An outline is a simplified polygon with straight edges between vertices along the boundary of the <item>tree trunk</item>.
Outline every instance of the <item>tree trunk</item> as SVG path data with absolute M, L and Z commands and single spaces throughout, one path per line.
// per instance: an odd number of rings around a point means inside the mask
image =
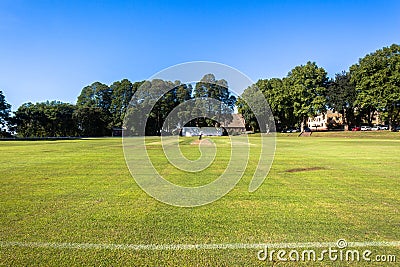
M 308 119 L 304 118 L 303 117 L 301 124 L 301 132 L 304 132 L 305 128 L 306 120 Z
M 345 108 L 342 111 L 342 123 L 344 127 L 344 131 L 348 131 L 349 130 L 348 119 L 346 115 L 347 115 L 347 112 Z
M 392 131 L 396 131 L 398 120 L 399 115 L 400 113 L 400 109 L 397 110 L 397 114 L 393 109 L 391 109 L 388 115 L 389 119 L 389 130 Z

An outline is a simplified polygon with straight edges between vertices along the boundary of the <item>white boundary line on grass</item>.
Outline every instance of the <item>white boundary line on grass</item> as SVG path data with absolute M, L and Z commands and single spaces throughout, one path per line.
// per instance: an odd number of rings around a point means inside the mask
M 130 244 L 105 244 L 83 243 L 62 243 L 40 242 L 24 242 L 0 241 L 0 247 L 17 247 L 40 248 L 71 249 L 94 249 L 117 250 L 138 250 L 136 251 L 145 250 L 206 250 L 229 249 L 261 249 L 266 247 L 271 248 L 312 248 L 333 247 L 337 247 L 337 242 L 317 242 L 295 243 L 238 243 L 216 244 L 167 244 L 163 245 L 151 244 L 144 244 L 140 245 Z M 400 247 L 400 241 L 373 241 L 371 242 L 348 242 L 346 247 Z

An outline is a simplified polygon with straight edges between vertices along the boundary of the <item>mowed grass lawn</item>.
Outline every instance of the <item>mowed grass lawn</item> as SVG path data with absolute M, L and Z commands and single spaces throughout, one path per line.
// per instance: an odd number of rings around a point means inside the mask
M 265 243 L 300 242 L 334 242 L 342 238 L 350 242 L 377 241 L 400 241 L 400 133 L 379 132 L 361 133 L 317 133 L 310 137 L 298 137 L 294 134 L 278 134 L 274 163 L 264 184 L 254 193 L 248 193 L 248 186 L 257 163 L 257 146 L 252 146 L 248 170 L 235 188 L 223 198 L 211 204 L 194 208 L 178 208 L 161 203 L 150 197 L 139 188 L 126 167 L 120 138 L 112 138 L 58 141 L 0 141 L 0 265 L 80 266 L 228 266 L 315 265 L 340 266 L 349 264 L 345 262 L 322 262 L 283 263 L 260 262 L 257 258 L 257 249 L 142 250 L 98 248 L 71 248 L 10 246 L 11 242 L 20 242 L 25 245 L 31 242 L 48 243 L 132 244 L 139 245 Z M 212 138 L 218 148 L 216 162 L 208 169 L 198 174 L 188 174 L 171 167 L 163 156 L 161 147 L 156 136 L 149 146 L 149 152 L 158 170 L 170 180 L 185 185 L 196 185 L 210 182 L 221 174 L 229 159 L 229 143 L 226 137 Z M 184 154 L 195 159 L 199 153 L 198 148 L 190 143 L 195 139 L 183 138 L 180 145 Z M 370 247 L 374 254 L 397 254 L 397 265 L 400 260 L 400 247 Z M 250 137 L 250 143 L 258 144 L 259 136 Z M 366 262 L 358 262 L 358 266 L 364 266 Z

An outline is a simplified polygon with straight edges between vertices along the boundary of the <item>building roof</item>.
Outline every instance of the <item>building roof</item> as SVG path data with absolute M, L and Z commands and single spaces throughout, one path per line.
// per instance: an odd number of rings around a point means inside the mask
M 232 120 L 231 122 L 226 125 L 223 126 L 226 128 L 245 128 L 245 122 L 243 116 L 240 114 L 232 114 L 233 119 Z

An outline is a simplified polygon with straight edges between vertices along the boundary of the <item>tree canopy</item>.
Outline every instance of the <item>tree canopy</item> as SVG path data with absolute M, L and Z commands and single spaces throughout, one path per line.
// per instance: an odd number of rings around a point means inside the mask
M 322 68 L 317 66 L 315 62 L 307 62 L 306 65 L 297 66 L 292 70 L 289 73 L 287 77 L 284 81 L 288 91 L 288 93 L 293 103 L 293 113 L 295 117 L 297 117 L 301 124 L 302 131 L 308 117 L 313 117 L 326 110 L 326 88 L 328 79 L 327 76 L 327 72 Z
M 349 72 L 342 71 L 344 72 L 336 74 L 334 80 L 329 81 L 326 93 L 327 101 L 327 105 L 334 110 L 342 114 L 344 124 L 346 128 L 350 125 L 356 124 L 355 119 L 355 106 L 356 92 L 354 83 L 351 82 Z
M 365 56 L 366 57 L 360 59 L 358 63 L 351 66 L 350 69 L 351 80 L 355 83 L 357 92 L 356 103 L 362 108 L 377 109 L 383 118 L 388 120 L 390 129 L 391 128 L 398 125 L 400 117 L 399 115 L 400 111 L 400 45 L 394 44 L 389 47 L 385 47 Z
M 26 137 L 55 137 L 76 136 L 77 132 L 76 123 L 73 117 L 75 106 L 71 104 L 57 101 L 48 101 L 46 102 L 38 103 L 34 104 L 29 102 L 21 105 L 15 113 L 16 130 L 19 136 Z
M 216 80 L 214 74 L 206 74 L 193 88 L 192 84 L 183 84 L 179 81 L 165 81 L 158 79 L 144 82 L 132 99 L 128 108 L 128 114 L 125 123 L 132 134 L 143 135 L 160 135 L 164 132 L 170 132 L 184 126 L 214 126 L 216 121 L 228 122 L 234 109 L 236 98 L 230 92 L 228 88 L 228 83 L 224 80 Z M 167 118 L 172 111 L 176 112 L 173 118 Z M 207 99 L 212 99 L 216 101 L 204 101 Z M 187 102 L 191 104 L 180 105 Z
M 306 65 L 297 66 L 288 73 L 287 77 L 282 79 L 276 78 L 259 80 L 255 85 L 264 95 L 267 100 L 274 115 L 276 124 L 278 129 L 285 129 L 297 126 L 303 127 L 308 117 L 317 115 L 326 109 L 326 89 L 328 80 L 326 71 L 318 66 L 314 63 L 308 61 Z M 255 118 L 250 109 L 242 100 L 238 100 L 238 109 L 246 119 L 246 123 L 253 129 L 257 130 L 258 126 L 256 125 Z M 242 95 L 249 95 L 250 98 L 254 91 L 254 87 L 251 86 L 246 89 Z

